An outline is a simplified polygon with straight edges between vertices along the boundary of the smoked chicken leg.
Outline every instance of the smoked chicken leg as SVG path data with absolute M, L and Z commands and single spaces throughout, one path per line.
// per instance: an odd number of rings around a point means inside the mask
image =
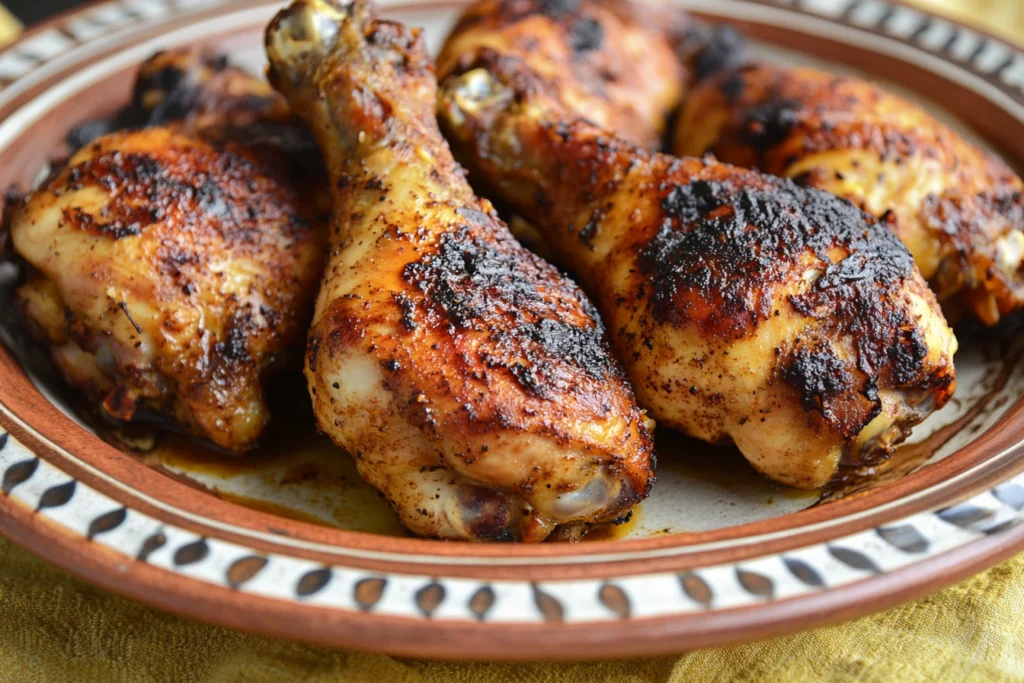
M 647 422 L 604 340 L 604 330 L 591 304 L 573 283 L 515 242 L 488 202 L 475 197 L 436 126 L 436 79 L 418 30 L 375 19 L 364 1 L 347 6 L 324 0 L 297 0 L 275 18 L 265 34 L 271 80 L 315 133 L 331 174 L 334 202 L 330 256 L 309 337 L 306 373 L 319 427 L 356 458 L 360 475 L 385 495 L 405 525 L 416 534 L 449 539 L 541 541 L 553 532 L 621 518 L 650 490 L 654 462 Z
M 565 108 L 545 78 L 520 61 L 484 48 L 442 84 L 439 109 L 442 126 L 457 153 L 474 175 L 541 231 L 549 246 L 595 300 L 641 403 L 660 423 L 709 442 L 732 441 L 756 468 L 778 482 L 805 488 L 822 486 L 843 465 L 868 465 L 886 457 L 912 426 L 946 402 L 954 389 L 953 355 L 957 342 L 906 249 L 885 226 L 842 199 L 769 176 L 707 160 L 653 154 L 583 120 Z
M 615 131 L 617 135 L 653 150 L 661 146 L 667 121 L 679 102 L 686 76 L 674 47 L 684 36 L 687 23 L 685 14 L 671 4 L 648 0 L 477 0 L 464 10 L 438 58 L 438 80 L 461 68 L 460 61 L 484 48 L 521 59 L 553 84 L 562 104 L 594 124 Z

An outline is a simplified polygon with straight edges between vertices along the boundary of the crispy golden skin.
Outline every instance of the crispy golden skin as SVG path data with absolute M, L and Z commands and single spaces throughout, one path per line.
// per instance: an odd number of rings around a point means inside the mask
M 438 80 L 455 71 L 461 71 L 484 49 L 525 60 L 530 67 L 554 84 L 564 106 L 602 127 L 608 128 L 625 138 L 652 149 L 660 147 L 669 114 L 678 106 L 685 75 L 673 45 L 682 35 L 685 21 L 683 13 L 672 5 L 638 0 L 478 0 L 465 10 L 438 57 Z
M 436 79 L 418 31 L 372 18 L 366 4 L 359 2 L 350 11 L 328 1 L 298 0 L 277 16 L 266 33 L 271 79 L 315 132 L 331 173 L 334 202 L 331 253 L 309 337 L 306 374 L 320 428 L 356 457 L 360 474 L 386 496 L 406 526 L 419 535 L 464 540 L 543 540 L 557 527 L 614 521 L 646 495 L 653 480 L 653 442 L 621 369 L 610 356 L 596 312 L 576 285 L 516 243 L 487 201 L 476 199 L 436 125 Z
M 595 300 L 636 389 L 639 401 L 659 422 L 711 442 L 732 440 L 754 466 L 774 480 L 800 487 L 816 487 L 828 482 L 840 464 L 863 465 L 886 457 L 912 426 L 946 402 L 954 389 L 953 355 L 957 342 L 906 250 L 888 229 L 844 200 L 772 177 L 707 160 L 651 154 L 569 114 L 545 81 L 519 63 L 495 55 L 481 58 L 467 74 L 452 76 L 442 84 L 440 121 L 461 160 L 544 233 L 547 243 Z
M 723 72 L 696 87 L 689 95 L 678 123 L 674 149 L 678 155 L 714 154 L 719 160 L 793 179 L 800 184 L 825 190 L 850 200 L 875 216 L 887 217 L 950 316 L 957 317 L 962 309 L 991 326 L 1024 303 L 1024 197 L 1020 178 L 1001 161 L 975 147 L 919 107 L 858 78 L 833 75 L 810 69 L 753 64 Z
M 173 128 L 158 127 L 109 134 L 89 142 L 19 207 L 12 220 L 11 235 L 16 252 L 29 264 L 28 278 L 16 297 L 32 332 L 49 347 L 57 367 L 72 386 L 82 391 L 108 419 L 157 421 L 207 439 L 223 448 L 241 452 L 253 447 L 269 418 L 262 381 L 300 349 L 325 257 L 325 217 L 305 189 L 315 187 L 316 165 L 305 158 L 307 151 L 291 146 L 296 136 L 289 126 L 256 125 L 265 110 L 250 98 L 256 109 L 243 117 L 240 104 L 245 95 L 237 88 L 232 94 L 217 89 L 203 92 L 206 111 L 185 107 Z M 271 94 L 281 108 L 283 101 L 256 78 L 247 75 L 249 91 Z M 231 116 L 213 115 L 228 108 L 236 112 Z M 241 118 L 249 122 L 244 129 L 235 125 Z M 157 55 L 162 63 L 172 54 Z
M 184 429 L 229 450 L 245 451 L 254 445 L 268 418 L 261 382 L 264 372 L 300 340 L 324 259 L 319 219 L 289 184 L 280 159 L 269 159 L 235 143 L 212 145 L 202 139 L 159 128 L 103 136 L 75 154 L 59 174 L 30 196 L 14 217 L 11 232 L 14 248 L 33 267 L 29 281 L 17 292 L 23 311 L 38 337 L 49 344 L 55 362 L 71 384 L 101 404 L 106 415 L 122 420 L 133 420 L 139 410 L 167 415 Z

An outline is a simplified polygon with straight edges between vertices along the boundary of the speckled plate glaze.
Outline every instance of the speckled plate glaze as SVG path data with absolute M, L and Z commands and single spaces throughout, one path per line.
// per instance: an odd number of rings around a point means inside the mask
M 846 619 L 927 593 L 1024 549 L 1024 342 L 1018 325 L 961 336 L 956 400 L 921 426 L 874 483 L 854 478 L 817 495 L 797 495 L 763 481 L 730 449 L 713 449 L 659 432 L 660 482 L 633 522 L 592 542 L 530 546 L 443 543 L 406 537 L 341 453 L 320 439 L 289 441 L 244 463 L 206 458 L 197 447 L 171 438 L 134 455 L 114 448 L 76 417 L 13 321 L 6 293 L 0 295 L 0 531 L 44 558 L 98 585 L 169 610 L 242 629 L 345 647 L 437 658 L 523 659 L 616 657 L 671 652 L 752 639 Z M 1015 164 L 1024 156 L 1024 52 L 1005 41 L 885 0 L 692 0 L 686 5 L 699 15 L 740 25 L 772 57 L 867 73 L 918 98 Z M 28 31 L 20 42 L 0 53 L 0 186 L 31 187 L 74 125 L 110 113 L 128 97 L 133 69 L 156 49 L 195 43 L 210 44 L 255 69 L 261 65 L 260 32 L 278 4 L 193 0 L 123 0 L 93 4 Z M 426 29 L 436 48 L 462 3 L 380 0 L 386 14 Z M 0 292 L 10 289 L 10 269 L 0 265 Z

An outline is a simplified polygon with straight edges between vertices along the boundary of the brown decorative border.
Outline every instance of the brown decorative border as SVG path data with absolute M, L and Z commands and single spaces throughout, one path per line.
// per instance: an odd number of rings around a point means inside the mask
M 600 644 L 604 656 L 670 651 L 680 646 L 675 637 L 686 637 L 686 648 L 752 637 L 768 628 L 835 620 L 926 591 L 952 571 L 955 578 L 1015 550 L 1024 539 L 1024 474 L 958 505 L 786 553 L 685 571 L 653 573 L 594 580 L 566 577 L 548 581 L 472 579 L 388 572 L 325 564 L 298 557 L 262 552 L 167 524 L 99 493 L 66 474 L 5 433 L 0 435 L 0 488 L 5 498 L 0 529 L 54 562 L 111 589 L 169 609 L 239 627 L 322 642 L 419 656 L 492 657 L 581 656 L 581 645 L 602 631 L 614 640 Z M 751 620 L 751 611 L 771 604 L 773 619 Z M 650 642 L 650 629 L 673 633 L 673 639 Z M 301 609 L 302 619 L 274 621 L 289 609 Z M 451 637 L 455 632 L 473 640 L 473 650 Z M 122 579 L 127 562 L 133 582 Z M 68 535 L 86 541 L 68 544 Z M 724 630 L 709 630 L 718 622 Z

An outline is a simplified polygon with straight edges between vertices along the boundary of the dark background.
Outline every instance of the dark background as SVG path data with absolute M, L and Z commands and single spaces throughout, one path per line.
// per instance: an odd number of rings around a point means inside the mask
M 81 0 L 2 0 L 3 4 L 21 21 L 26 25 L 30 25 L 56 13 L 85 3 Z

